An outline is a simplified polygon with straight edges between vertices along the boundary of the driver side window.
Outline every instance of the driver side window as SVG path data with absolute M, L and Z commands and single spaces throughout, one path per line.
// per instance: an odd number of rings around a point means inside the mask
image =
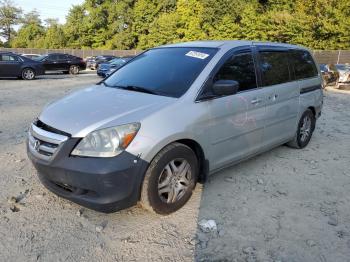
M 214 82 L 221 80 L 236 80 L 239 84 L 239 92 L 257 88 L 257 84 L 254 63 L 253 58 L 251 52 L 245 52 L 243 53 L 235 54 L 225 62 L 225 63 L 220 69 L 214 78 Z

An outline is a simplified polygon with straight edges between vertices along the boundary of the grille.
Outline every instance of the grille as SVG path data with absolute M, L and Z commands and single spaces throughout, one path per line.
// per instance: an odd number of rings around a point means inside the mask
M 49 129 L 47 125 L 42 125 L 38 126 L 34 124 L 32 124 L 29 131 L 28 138 L 29 149 L 33 155 L 39 158 L 47 161 L 53 158 L 53 156 L 57 153 L 59 149 L 63 144 L 69 137 L 63 134 L 64 132 L 59 131 L 57 132 L 52 132 L 57 130 L 54 128 Z

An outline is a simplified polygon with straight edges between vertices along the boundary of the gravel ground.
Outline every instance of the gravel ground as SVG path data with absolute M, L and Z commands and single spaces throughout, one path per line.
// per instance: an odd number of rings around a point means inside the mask
M 305 150 L 296 150 L 283 146 L 213 175 L 204 186 L 197 186 L 193 197 L 185 207 L 176 213 L 165 217 L 150 214 L 138 207 L 107 215 L 89 210 L 56 196 L 45 189 L 39 182 L 34 169 L 26 157 L 25 142 L 27 127 L 47 103 L 72 91 L 99 81 L 96 76 L 91 74 L 74 77 L 59 75 L 46 76 L 34 81 L 0 80 L 0 261 L 214 261 L 350 261 L 350 164 L 350 93 L 325 92 L 325 106 L 310 145 Z M 216 227 L 207 230 L 197 224 L 209 219 L 214 220 Z

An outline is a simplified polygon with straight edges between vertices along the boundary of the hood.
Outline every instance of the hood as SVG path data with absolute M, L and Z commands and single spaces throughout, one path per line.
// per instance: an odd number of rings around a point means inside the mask
M 174 98 L 155 95 L 106 87 L 100 85 L 96 85 L 73 93 L 59 100 L 48 105 L 38 117 L 44 123 L 59 130 L 69 133 L 74 137 L 84 137 L 89 133 L 97 129 L 120 125 L 135 122 L 139 122 L 144 118 L 177 100 Z

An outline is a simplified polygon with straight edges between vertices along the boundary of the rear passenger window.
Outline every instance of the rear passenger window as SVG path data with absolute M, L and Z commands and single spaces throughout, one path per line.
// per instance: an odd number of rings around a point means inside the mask
M 9 55 L 2 55 L 2 57 L 1 61 L 18 61 L 18 60 L 15 56 Z
M 58 56 L 56 55 L 49 55 L 48 58 L 48 60 L 53 61 L 57 61 L 58 60 Z
M 302 79 L 314 77 L 318 75 L 318 72 L 315 64 L 309 52 L 301 50 L 294 50 L 292 51 L 291 52 L 291 59 L 295 74 L 295 76 L 297 80 Z
M 279 51 L 259 51 L 260 57 L 260 67 L 262 74 L 263 86 L 267 86 L 285 83 L 290 81 L 290 74 L 288 62 L 288 53 Z
M 225 63 L 220 69 L 214 78 L 214 82 L 221 80 L 236 80 L 239 84 L 239 91 L 243 91 L 256 88 L 257 87 L 255 70 L 253 58 L 251 52 L 247 52 L 243 53 L 237 54 L 233 56 L 227 61 Z
M 58 55 L 57 54 L 57 59 L 60 60 L 66 60 L 67 59 L 66 55 L 60 55 L 62 54 Z

